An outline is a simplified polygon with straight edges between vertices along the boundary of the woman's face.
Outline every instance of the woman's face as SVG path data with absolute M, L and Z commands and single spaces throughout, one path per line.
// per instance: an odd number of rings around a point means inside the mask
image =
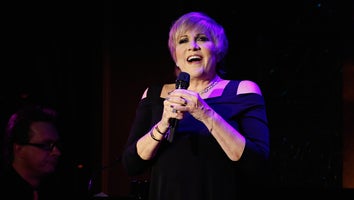
M 176 64 L 180 69 L 181 71 L 186 72 L 190 74 L 191 78 L 195 77 L 202 78 L 209 78 L 215 74 L 217 59 L 215 46 L 211 38 L 208 34 L 194 30 L 188 31 L 186 33 L 179 36 L 177 41 L 176 48 Z

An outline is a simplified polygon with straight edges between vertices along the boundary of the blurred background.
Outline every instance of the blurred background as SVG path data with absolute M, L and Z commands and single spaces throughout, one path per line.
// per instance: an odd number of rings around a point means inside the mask
M 224 0 L 200 0 L 123 2 L 119 1 L 80 1 L 41 1 L 9 2 L 3 5 L 2 42 L 3 52 L 0 73 L 0 132 L 2 137 L 9 115 L 22 105 L 30 103 L 38 103 L 54 107 L 59 111 L 62 123 L 61 132 L 65 146 L 61 171 L 68 179 L 68 183 L 78 191 L 92 195 L 100 193 L 113 197 L 143 196 L 148 183 L 148 175 L 144 174 L 140 177 L 128 177 L 120 163 L 120 156 L 134 116 L 136 107 L 145 88 L 153 83 L 174 82 L 173 70 L 174 66 L 167 47 L 168 31 L 173 21 L 188 11 L 204 11 L 224 26 L 230 42 L 230 49 L 225 61 L 231 79 L 252 79 L 259 84 L 266 100 L 271 136 L 271 160 L 272 178 L 268 183 L 275 188 L 354 189 L 354 127 L 352 122 L 354 115 L 354 61 L 353 41 L 354 29 L 353 1 L 317 0 L 277 1 L 241 1 L 231 2 Z

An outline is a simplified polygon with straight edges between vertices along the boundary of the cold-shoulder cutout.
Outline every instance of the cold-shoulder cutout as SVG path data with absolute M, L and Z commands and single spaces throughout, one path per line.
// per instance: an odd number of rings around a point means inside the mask
M 149 89 L 150 88 L 146 88 L 141 98 L 142 99 L 146 98 L 147 97 L 147 93 Z
M 262 95 L 260 88 L 255 82 L 248 80 L 244 80 L 240 82 L 237 90 L 237 95 L 242 94 L 251 93 L 255 93 L 261 95 Z
M 168 92 L 170 92 L 174 90 L 175 85 L 173 84 L 165 84 L 161 85 L 155 84 L 145 89 L 145 90 L 141 98 L 141 100 L 147 98 L 145 97 L 152 96 L 161 98 L 165 98 L 168 94 Z M 159 93 L 158 97 L 157 94 L 157 93 Z M 153 94 L 155 95 L 152 95 Z

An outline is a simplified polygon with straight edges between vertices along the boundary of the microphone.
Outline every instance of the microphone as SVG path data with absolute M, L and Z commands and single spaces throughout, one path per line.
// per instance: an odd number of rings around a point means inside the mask
M 190 75 L 188 73 L 184 72 L 180 72 L 176 81 L 176 89 L 187 89 L 189 86 L 190 79 Z M 175 118 L 170 118 L 170 132 L 167 138 L 168 141 L 171 142 L 173 141 L 174 133 L 177 128 L 178 124 L 178 120 Z

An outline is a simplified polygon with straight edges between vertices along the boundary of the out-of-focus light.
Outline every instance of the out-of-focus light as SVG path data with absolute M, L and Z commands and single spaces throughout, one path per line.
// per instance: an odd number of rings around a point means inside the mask
M 29 94 L 27 93 L 22 93 L 19 95 L 21 99 L 27 99 L 29 96 Z

